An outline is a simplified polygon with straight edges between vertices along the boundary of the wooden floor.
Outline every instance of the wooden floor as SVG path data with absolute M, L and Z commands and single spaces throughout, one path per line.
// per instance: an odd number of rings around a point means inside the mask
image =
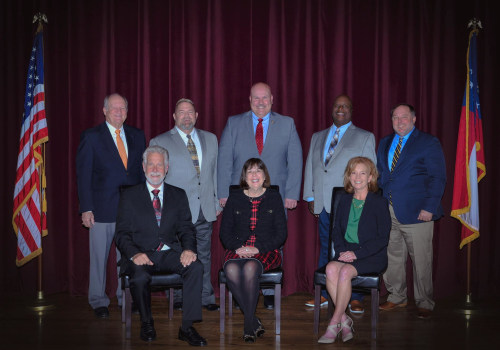
M 466 311 L 460 300 L 438 300 L 432 319 L 426 321 L 415 318 L 415 305 L 393 311 L 380 313 L 377 341 L 370 341 L 370 313 L 368 309 L 363 316 L 354 318 L 355 338 L 346 344 L 338 341 L 334 344 L 317 344 L 317 338 L 313 333 L 313 310 L 304 306 L 304 302 L 312 297 L 308 294 L 294 294 L 283 299 L 281 335 L 276 336 L 274 332 L 274 312 L 263 309 L 261 297 L 257 313 L 266 328 L 266 334 L 254 344 L 245 344 L 242 340 L 242 315 L 237 309 L 231 319 L 226 318 L 226 334 L 219 333 L 219 312 L 203 311 L 204 321 L 195 325 L 200 334 L 208 340 L 208 349 L 234 349 L 249 348 L 282 349 L 427 349 L 498 349 L 500 345 L 500 322 L 498 317 L 500 302 L 477 302 L 471 310 Z M 120 309 L 114 304 L 110 305 L 110 319 L 96 319 L 85 298 L 61 294 L 49 297 L 45 300 L 55 306 L 53 310 L 37 314 L 28 307 L 35 304 L 33 300 L 24 298 L 11 298 L 2 300 L 0 312 L 0 349 L 144 349 L 189 348 L 188 344 L 176 339 L 181 319 L 181 311 L 174 311 L 174 320 L 168 320 L 166 299 L 159 297 L 153 297 L 153 312 L 158 336 L 156 341 L 147 344 L 139 339 L 140 324 L 138 315 L 133 315 L 132 326 L 132 340 L 125 339 L 125 329 L 120 317 Z M 320 333 L 325 330 L 327 323 L 327 309 L 322 307 Z M 367 307 L 370 301 L 369 296 L 365 302 Z

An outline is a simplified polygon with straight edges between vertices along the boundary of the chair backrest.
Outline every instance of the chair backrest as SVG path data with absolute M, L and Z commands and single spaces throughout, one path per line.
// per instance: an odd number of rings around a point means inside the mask
M 330 262 L 334 257 L 333 253 L 334 249 L 334 244 L 332 235 L 335 223 L 336 212 L 340 201 L 341 197 L 347 193 L 343 187 L 334 187 L 332 190 L 331 208 L 330 213 L 330 221 L 329 236 L 328 257 Z M 382 195 L 382 190 L 380 187 L 375 194 Z
M 339 203 L 342 196 L 347 193 L 343 187 L 333 187 L 332 192 L 330 214 L 329 240 L 328 251 L 328 258 L 330 262 L 334 257 L 333 253 L 334 249 L 334 244 L 332 234 L 334 228 L 336 211 Z

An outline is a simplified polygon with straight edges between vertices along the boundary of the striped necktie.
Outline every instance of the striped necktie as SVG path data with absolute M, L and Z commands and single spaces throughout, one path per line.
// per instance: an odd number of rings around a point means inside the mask
M 334 153 L 334 150 L 338 142 L 340 129 L 338 127 L 333 137 L 329 148 L 325 159 L 325 166 L 327 166 Z
M 393 158 L 391 165 L 391 171 L 392 173 L 397 163 L 400 156 L 401 149 L 403 138 L 401 137 L 399 137 L 399 141 L 396 148 L 394 153 Z
M 189 139 L 188 140 L 187 147 L 189 152 L 198 176 L 199 178 L 200 172 L 199 160 L 196 147 L 191 137 L 189 134 L 185 136 Z

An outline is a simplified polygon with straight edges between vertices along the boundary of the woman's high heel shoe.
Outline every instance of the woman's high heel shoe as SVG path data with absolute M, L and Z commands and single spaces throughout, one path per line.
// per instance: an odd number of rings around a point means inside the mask
M 342 341 L 345 342 L 346 342 L 352 339 L 353 337 L 354 328 L 353 327 L 353 321 L 350 317 L 346 315 L 346 320 L 341 324 L 342 328 Z
M 262 324 L 260 319 L 257 317 L 258 328 L 254 331 L 255 336 L 258 337 L 262 337 L 264 335 L 265 331 L 265 329 Z
M 333 343 L 342 329 L 342 325 L 343 324 L 340 323 L 336 324 L 332 324 L 328 326 L 326 331 L 325 334 L 318 339 L 318 343 Z

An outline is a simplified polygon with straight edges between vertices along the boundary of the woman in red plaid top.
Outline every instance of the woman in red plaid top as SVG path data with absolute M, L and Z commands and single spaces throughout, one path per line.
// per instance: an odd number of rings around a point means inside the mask
M 278 191 L 270 188 L 270 176 L 264 163 L 259 158 L 251 158 L 245 162 L 240 178 L 240 188 L 231 190 L 223 214 L 220 230 L 220 238 L 226 250 L 225 257 L 224 271 L 226 275 L 228 287 L 233 294 L 244 315 L 244 342 L 255 342 L 257 337 L 264 335 L 264 328 L 255 314 L 259 293 L 259 277 L 263 272 L 279 267 L 282 261 L 280 249 L 287 237 L 287 229 L 286 218 L 282 199 Z

